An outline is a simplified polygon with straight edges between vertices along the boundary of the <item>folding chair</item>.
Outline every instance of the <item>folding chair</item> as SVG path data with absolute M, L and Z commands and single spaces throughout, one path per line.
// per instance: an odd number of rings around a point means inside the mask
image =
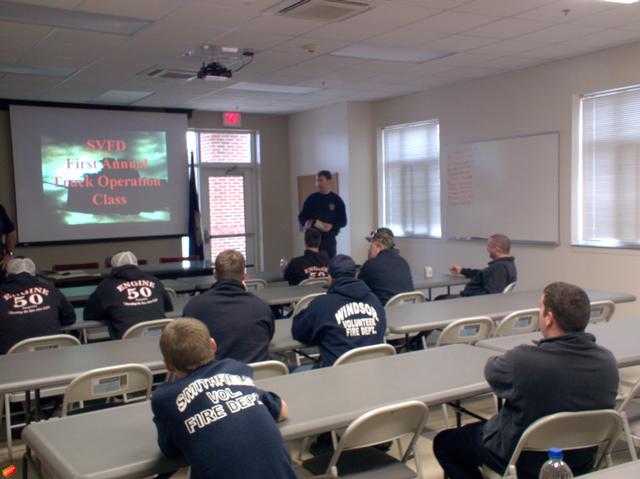
M 146 400 L 150 399 L 153 379 L 152 374 L 148 367 L 140 364 L 125 364 L 123 365 L 101 368 L 85 372 L 74 379 L 65 390 L 62 407 L 62 416 L 67 416 L 71 404 L 97 399 L 111 398 L 117 396 L 122 396 L 125 403 L 129 402 L 129 394 L 141 391 L 145 392 L 144 397 L 134 398 L 132 400 Z
M 264 288 L 267 287 L 267 283 L 264 279 L 256 278 L 254 279 L 249 279 L 245 280 L 245 286 L 246 290 L 251 291 L 259 290 Z
M 255 380 L 263 379 L 285 375 L 289 374 L 288 368 L 283 362 L 274 360 L 269 360 L 267 361 L 257 362 L 248 364 L 253 370 Z
M 484 316 L 473 317 L 461 319 L 453 322 L 444 329 L 436 341 L 436 347 L 451 344 L 475 344 L 476 342 L 490 337 L 494 327 L 494 323 L 491 318 Z M 446 404 L 442 404 L 442 408 L 445 421 L 446 427 L 450 427 L 449 418 Z M 458 418 L 460 418 L 460 413 L 458 412 Z
M 551 447 L 555 447 L 565 450 L 574 450 L 598 446 L 598 450 L 594 469 L 598 469 L 608 457 L 623 427 L 623 419 L 619 412 L 612 410 L 593 410 L 595 411 L 572 412 L 562 412 L 543 417 L 531 424 L 522 435 L 507 465 L 507 469 L 512 465 L 516 465 L 522 451 L 532 451 L 545 452 Z M 487 466 L 483 465 L 480 471 L 485 479 L 498 479 L 504 477 L 498 474 Z
M 603 300 L 599 301 L 595 301 L 590 303 L 590 315 L 589 322 L 593 324 L 601 322 L 608 322 L 614 314 L 615 310 L 615 303 L 610 300 Z
M 7 354 L 23 353 L 53 349 L 81 345 L 80 341 L 73 336 L 62 334 L 57 335 L 43 336 L 25 339 L 12 346 L 7 352 Z M 22 425 L 12 425 L 10 403 L 23 402 L 25 399 L 25 393 L 11 393 L 0 397 L 0 419 L 2 416 L 2 408 L 4 404 L 5 416 L 5 425 L 8 455 L 10 460 L 12 459 L 12 436 L 11 431 L 13 427 Z M 35 397 L 51 397 L 63 395 L 66 388 L 66 386 L 44 389 Z
M 170 318 L 163 318 L 161 319 L 145 321 L 136 324 L 128 328 L 123 335 L 121 339 L 139 338 L 149 336 L 160 336 L 167 325 L 175 319 Z
M 322 296 L 327 293 L 315 293 L 304 296 L 295 303 L 292 315 L 294 317 L 301 312 L 307 308 L 312 301 L 318 297 Z
M 506 286 L 503 290 L 502 293 L 505 294 L 511 292 L 512 292 L 516 285 L 516 282 L 514 281 Z
M 624 399 L 619 401 L 616 409 L 623 416 L 624 422 L 624 428 L 625 438 L 627 442 L 632 460 L 638 460 L 636 448 L 640 446 L 640 380 L 638 380 Z
M 384 307 L 388 315 L 388 308 L 404 305 L 422 303 L 426 301 L 426 296 L 420 291 L 412 291 L 410 292 L 400 293 L 395 295 L 387 301 Z M 408 342 L 408 335 L 394 334 L 387 333 L 386 337 L 388 341 L 404 339 Z M 426 341 L 424 335 L 422 337 L 423 346 L 426 350 Z
M 172 288 L 166 287 L 165 290 L 168 294 L 172 301 L 176 299 L 177 297 L 177 292 Z
M 308 278 L 303 280 L 298 284 L 301 286 L 319 286 L 328 285 L 329 283 L 329 278 L 327 277 L 319 277 L 315 278 Z
M 337 366 L 355 362 L 363 361 L 397 354 L 396 351 L 392 345 L 383 343 L 367 346 L 352 349 L 344 353 L 334 362 L 333 366 Z
M 538 307 L 514 312 L 508 315 L 500 321 L 493 334 L 494 337 L 506 336 L 510 335 L 530 333 L 539 330 L 540 311 Z
M 428 419 L 428 408 L 420 401 L 409 401 L 376 409 L 362 415 L 349 425 L 333 453 L 318 456 L 303 462 L 303 467 L 316 474 L 332 474 L 341 478 L 355 477 L 371 479 L 395 478 L 399 479 L 422 478 L 422 467 L 419 454 L 416 448 L 416 443 Z M 398 460 L 383 452 L 370 446 L 395 440 L 410 434 L 411 439 L 404 453 L 401 452 L 401 460 Z M 408 467 L 405 463 L 413 456 L 416 465 L 417 473 Z

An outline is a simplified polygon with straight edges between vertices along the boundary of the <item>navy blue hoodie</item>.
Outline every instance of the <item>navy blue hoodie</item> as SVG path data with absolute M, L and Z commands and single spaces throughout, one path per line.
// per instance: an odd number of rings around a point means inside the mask
M 293 318 L 292 334 L 295 339 L 304 343 L 318 345 L 322 366 L 331 366 L 340 355 L 354 348 L 376 344 L 383 342 L 386 329 L 386 320 L 384 308 L 378 299 L 363 281 L 349 277 L 335 278 L 326 295 L 318 297 L 303 311 Z

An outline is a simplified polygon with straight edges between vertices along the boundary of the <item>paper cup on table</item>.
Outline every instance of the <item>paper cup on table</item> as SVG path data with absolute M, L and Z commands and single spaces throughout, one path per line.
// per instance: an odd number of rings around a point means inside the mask
M 424 277 L 427 278 L 431 278 L 433 275 L 433 270 L 431 266 L 425 266 L 424 271 Z

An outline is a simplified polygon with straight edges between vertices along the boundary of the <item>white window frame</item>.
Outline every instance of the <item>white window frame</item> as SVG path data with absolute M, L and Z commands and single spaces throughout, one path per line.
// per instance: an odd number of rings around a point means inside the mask
M 437 129 L 438 147 L 437 161 L 440 186 L 439 189 L 439 217 L 440 221 L 439 230 L 439 234 L 420 234 L 412 233 L 408 234 L 403 231 L 394 231 L 394 235 L 398 237 L 415 238 L 442 239 L 443 223 L 443 219 L 442 208 L 443 204 L 442 197 L 442 168 L 440 156 L 440 127 L 438 118 L 422 121 L 409 123 L 389 125 L 378 129 L 377 136 L 377 166 L 378 200 L 378 224 L 387 227 L 393 227 L 389 223 L 386 217 L 386 183 L 385 172 L 384 149 L 384 136 L 385 130 L 397 129 L 431 124 L 435 125 Z

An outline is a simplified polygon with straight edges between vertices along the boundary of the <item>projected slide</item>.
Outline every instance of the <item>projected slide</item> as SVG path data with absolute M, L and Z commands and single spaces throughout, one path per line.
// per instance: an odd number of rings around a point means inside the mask
M 186 118 L 179 114 L 101 111 L 29 107 L 11 107 L 12 132 L 18 213 L 18 233 L 20 242 L 40 242 L 177 235 L 184 234 L 186 230 L 188 191 L 186 148 L 185 142 Z

